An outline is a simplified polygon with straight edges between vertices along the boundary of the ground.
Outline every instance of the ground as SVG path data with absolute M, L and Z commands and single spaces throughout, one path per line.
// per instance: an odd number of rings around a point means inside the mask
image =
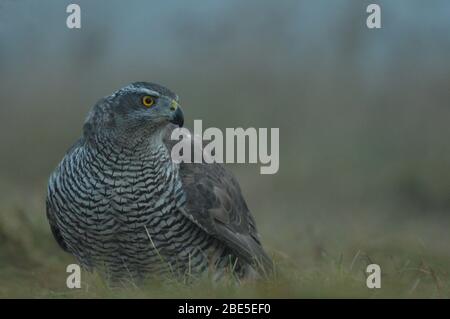
M 450 298 L 450 253 L 445 248 L 448 238 L 442 237 L 449 224 L 445 222 L 434 223 L 427 220 L 389 224 L 389 219 L 377 222 L 353 218 L 343 219 L 339 222 L 318 222 L 323 228 L 290 223 L 285 225 L 285 231 L 274 234 L 269 230 L 280 227 L 276 221 L 261 223 L 261 231 L 265 245 L 277 264 L 277 272 L 274 278 L 259 282 L 244 282 L 239 286 L 229 282 L 214 284 L 205 279 L 188 285 L 170 280 L 163 282 L 150 282 L 141 287 L 129 287 L 121 289 L 110 289 L 98 274 L 82 273 L 82 288 L 70 290 L 66 286 L 66 266 L 76 260 L 59 248 L 51 235 L 44 213 L 44 192 L 40 190 L 33 193 L 25 202 L 11 196 L 8 202 L 3 201 L 0 216 L 0 297 L 39 298 L 101 298 L 105 297 L 120 298 L 239 298 L 332 298 L 336 297 L 353 298 Z M 372 263 L 380 264 L 382 271 L 382 285 L 380 289 L 367 289 L 365 267 Z

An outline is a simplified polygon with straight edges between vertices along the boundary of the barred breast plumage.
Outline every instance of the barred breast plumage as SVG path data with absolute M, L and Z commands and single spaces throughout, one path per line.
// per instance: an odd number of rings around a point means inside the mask
M 169 121 L 182 125 L 182 114 L 177 104 L 177 96 L 164 87 L 147 83 L 135 83 L 120 90 L 96 104 L 89 115 L 84 128 L 84 135 L 67 153 L 49 179 L 47 202 L 47 214 L 54 237 L 63 249 L 73 254 L 84 268 L 91 270 L 97 268 L 111 280 L 130 280 L 137 282 L 150 275 L 172 274 L 178 276 L 203 274 L 211 271 L 214 276 L 220 276 L 229 269 L 240 276 L 244 276 L 257 272 L 266 272 L 271 269 L 271 262 L 260 243 L 253 218 L 250 214 L 234 177 L 219 164 L 176 164 L 171 160 L 169 151 L 173 144 L 164 137 L 175 127 Z M 154 101 L 155 106 L 148 109 L 139 104 L 143 96 Z

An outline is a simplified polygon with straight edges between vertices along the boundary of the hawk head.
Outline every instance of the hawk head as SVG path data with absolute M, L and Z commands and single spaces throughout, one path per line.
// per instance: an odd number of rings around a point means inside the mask
M 84 129 L 85 135 L 89 138 L 95 136 L 105 136 L 113 138 L 118 141 L 122 141 L 131 144 L 134 140 L 146 138 L 162 132 L 164 127 L 169 123 L 173 123 L 181 127 L 184 122 L 184 118 L 183 113 L 178 103 L 178 96 L 170 90 L 158 84 L 143 82 L 135 82 L 118 90 L 111 95 L 103 98 L 91 109 L 85 122 Z

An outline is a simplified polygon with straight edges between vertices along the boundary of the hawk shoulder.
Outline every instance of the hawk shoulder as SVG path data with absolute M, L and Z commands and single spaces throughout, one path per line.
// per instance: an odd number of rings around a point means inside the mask
M 239 257 L 252 264 L 263 267 L 255 267 L 264 272 L 272 271 L 272 261 L 262 247 L 253 217 L 250 212 L 244 199 L 238 183 L 232 173 L 219 163 L 184 163 L 180 164 L 180 174 L 187 201 L 181 212 L 207 233 L 221 241 Z M 176 141 L 170 140 L 171 128 L 165 136 L 165 142 L 170 151 Z

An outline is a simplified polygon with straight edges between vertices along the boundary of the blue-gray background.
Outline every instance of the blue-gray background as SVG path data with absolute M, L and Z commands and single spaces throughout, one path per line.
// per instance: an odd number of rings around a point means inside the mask
M 259 175 L 259 165 L 232 165 L 231 169 L 236 173 L 268 247 L 299 257 L 307 248 L 287 248 L 286 243 L 309 243 L 320 250 L 328 241 L 339 243 L 356 238 L 380 239 L 387 238 L 410 238 L 438 251 L 447 251 L 450 202 L 450 1 L 374 1 L 382 6 L 382 30 L 366 29 L 366 6 L 373 1 L 255 1 L 180 1 L 74 1 L 82 7 L 82 30 L 70 30 L 65 26 L 67 1 L 17 1 L 1 0 L 0 5 L 0 155 L 1 202 L 3 206 L 23 207 L 36 220 L 43 216 L 46 179 L 65 151 L 79 137 L 86 112 L 101 97 L 132 81 L 153 81 L 168 86 L 180 95 L 188 127 L 196 119 L 202 119 L 204 127 L 280 127 L 280 169 L 277 175 Z

